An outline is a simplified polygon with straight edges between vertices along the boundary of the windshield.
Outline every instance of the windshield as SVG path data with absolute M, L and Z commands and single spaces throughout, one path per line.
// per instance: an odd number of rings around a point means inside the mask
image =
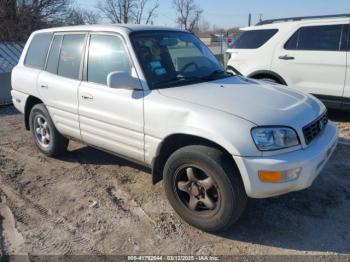
M 228 77 L 220 64 L 215 57 L 203 43 L 198 38 L 191 34 L 185 32 L 152 31 L 148 32 L 139 32 L 131 34 L 131 38 L 140 63 L 146 76 L 149 85 L 151 89 L 165 88 L 207 81 L 225 77 Z

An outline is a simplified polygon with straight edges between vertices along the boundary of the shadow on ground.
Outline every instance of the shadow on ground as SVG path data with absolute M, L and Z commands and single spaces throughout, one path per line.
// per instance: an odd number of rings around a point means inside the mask
M 60 158 L 61 161 L 72 162 L 77 162 L 81 164 L 94 165 L 108 165 L 123 166 L 127 166 L 150 174 L 151 170 L 144 166 L 127 160 L 122 158 L 93 148 L 88 146 L 83 147 L 78 149 L 72 150 Z
M 247 209 L 243 216 L 231 230 L 219 235 L 220 238 L 211 239 L 211 241 L 224 241 L 230 245 L 236 245 L 232 240 L 283 249 L 304 251 L 335 252 L 345 254 L 350 254 L 350 152 L 350 145 L 340 144 L 332 158 L 322 173 L 310 189 L 274 198 L 258 200 L 249 200 Z M 77 148 L 59 159 L 63 161 L 83 164 L 126 166 L 148 172 L 146 168 L 123 159 L 88 147 Z M 330 118 L 335 121 L 350 122 L 350 114 L 337 111 L 330 111 Z M 0 219 L 0 252 L 2 252 L 1 239 L 1 216 Z M 0 108 L 0 118 L 4 109 Z M 203 238 L 207 237 L 207 233 L 203 233 Z M 9 112 L 17 113 L 12 108 Z M 350 143 L 349 138 L 344 141 Z M 221 244 L 217 243 L 218 249 Z
M 335 252 L 346 254 L 350 254 L 350 161 L 350 146 L 340 144 L 334 155 L 321 174 L 310 189 L 270 199 L 250 199 L 246 211 L 243 216 L 230 231 L 217 235 L 227 241 L 233 240 L 279 248 L 303 251 Z M 62 161 L 77 162 L 82 164 L 126 166 L 148 172 L 146 168 L 123 159 L 88 147 L 84 147 L 73 151 L 61 158 Z
M 10 105 L 5 105 L 7 106 L 0 105 L 0 117 L 5 116 L 9 116 L 19 114 L 21 113 L 17 110 L 16 110 L 14 106 Z
M 350 111 L 341 110 L 337 110 L 333 109 L 328 111 L 329 118 L 333 121 L 342 122 L 350 122 Z
M 286 249 L 305 251 L 334 252 L 346 254 L 350 254 L 350 165 L 349 161 L 350 157 L 350 146 L 343 145 L 339 145 L 335 153 L 323 172 L 315 181 L 311 188 L 301 191 L 274 198 L 257 200 L 250 199 L 246 212 L 231 231 L 220 234 L 223 238 Z

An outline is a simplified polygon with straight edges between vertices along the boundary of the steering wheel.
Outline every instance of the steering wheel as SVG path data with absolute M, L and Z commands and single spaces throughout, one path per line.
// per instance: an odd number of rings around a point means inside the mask
M 198 64 L 194 62 L 190 62 L 188 63 L 182 67 L 181 71 L 180 69 L 180 74 L 184 73 L 190 66 L 194 66 L 197 71 L 199 68 Z

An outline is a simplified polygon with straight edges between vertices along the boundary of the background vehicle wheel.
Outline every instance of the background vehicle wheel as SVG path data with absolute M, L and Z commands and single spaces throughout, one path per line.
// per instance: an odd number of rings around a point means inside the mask
M 265 77 L 257 79 L 259 80 L 271 83 L 278 84 L 282 84 L 280 82 L 275 79 L 267 77 Z
M 246 206 L 247 197 L 238 170 L 224 153 L 217 149 L 206 146 L 196 145 L 182 148 L 175 152 L 168 160 L 164 169 L 164 185 L 166 194 L 170 203 L 174 209 L 185 221 L 194 226 L 205 231 L 212 232 L 222 231 L 228 228 L 236 222 L 242 214 Z
M 55 127 L 46 108 L 43 104 L 36 104 L 32 109 L 30 113 L 29 119 L 30 129 L 34 140 L 37 146 L 41 152 L 48 156 L 52 157 L 57 156 L 65 152 L 66 152 L 69 140 L 60 134 Z

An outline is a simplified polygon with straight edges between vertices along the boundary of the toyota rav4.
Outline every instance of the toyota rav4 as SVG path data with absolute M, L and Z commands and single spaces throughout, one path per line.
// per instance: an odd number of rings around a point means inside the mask
M 230 226 L 242 215 L 248 198 L 266 198 L 304 189 L 310 186 L 334 151 L 337 143 L 337 127 L 328 119 L 325 106 L 313 96 L 278 85 L 226 74 L 223 68 L 206 46 L 195 36 L 185 31 L 167 28 L 130 25 L 114 25 L 102 26 L 94 25 L 41 30 L 33 33 L 28 41 L 18 64 L 12 72 L 12 93 L 14 106 L 24 114 L 25 126 L 32 134 L 35 143 L 39 150 L 51 157 L 64 153 L 71 138 L 85 144 L 129 159 L 149 167 L 152 171 L 154 184 L 163 180 L 165 191 L 170 203 L 177 213 L 187 222 L 205 231 L 220 231 Z

